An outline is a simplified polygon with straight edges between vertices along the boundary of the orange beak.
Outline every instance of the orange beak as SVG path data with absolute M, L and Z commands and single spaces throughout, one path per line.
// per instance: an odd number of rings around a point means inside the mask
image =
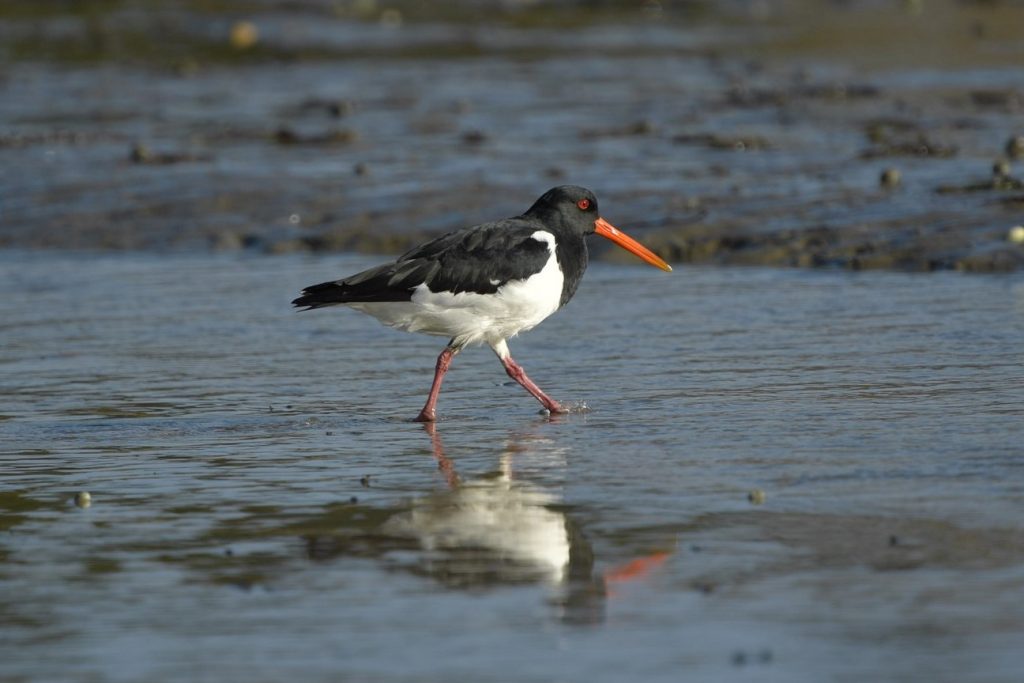
M 648 263 L 668 272 L 672 271 L 671 266 L 637 241 L 620 231 L 602 218 L 598 218 L 595 222 L 596 233 L 610 240 L 624 249 L 636 255 Z

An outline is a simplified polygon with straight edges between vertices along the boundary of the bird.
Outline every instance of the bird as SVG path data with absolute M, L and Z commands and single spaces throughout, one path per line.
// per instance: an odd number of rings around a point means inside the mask
M 343 278 L 308 286 L 291 304 L 306 311 L 340 304 L 372 316 L 384 324 L 398 330 L 447 337 L 449 341 L 436 360 L 434 376 L 427 399 L 414 421 L 429 423 L 437 420 L 436 406 L 442 383 L 454 357 L 468 346 L 486 343 L 496 354 L 507 374 L 553 414 L 569 412 L 564 406 L 544 393 L 511 356 L 506 340 L 531 329 L 569 302 L 577 290 L 588 263 L 587 236 L 597 233 L 663 271 L 671 271 L 670 264 L 599 216 L 597 196 L 586 188 L 566 184 L 546 191 L 524 214 L 450 232 L 413 248 L 392 261 Z

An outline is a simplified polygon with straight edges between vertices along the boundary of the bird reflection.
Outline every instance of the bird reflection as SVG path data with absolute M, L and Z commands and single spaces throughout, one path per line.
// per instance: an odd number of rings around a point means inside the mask
M 515 454 L 523 451 L 524 435 L 513 433 L 500 454 L 498 472 L 471 480 L 463 480 L 445 451 L 435 424 L 427 424 L 424 428 L 430 436 L 433 455 L 448 485 L 448 490 L 415 500 L 410 511 L 391 520 L 387 526 L 418 538 L 436 575 L 447 583 L 470 585 L 503 582 L 542 581 L 557 585 L 565 581 L 574 562 L 590 569 L 593 564 L 593 554 L 564 512 L 551 508 L 559 502 L 549 491 L 514 480 L 513 469 Z M 564 453 L 548 449 L 548 454 L 564 463 Z
M 614 584 L 637 579 L 665 561 L 669 553 L 657 553 L 596 573 L 594 553 L 582 530 L 561 507 L 562 500 L 552 491 L 516 477 L 516 459 L 530 454 L 530 465 L 536 465 L 540 456 L 553 465 L 564 467 L 566 451 L 532 430 L 511 432 L 498 457 L 498 471 L 470 479 L 462 478 L 444 448 L 436 422 L 422 426 L 430 439 L 432 454 L 447 485 L 445 489 L 415 499 L 403 509 L 387 512 L 371 508 L 345 516 L 352 524 L 358 516 L 361 533 L 306 536 L 307 552 L 315 559 L 344 555 L 383 555 L 390 565 L 428 576 L 448 587 L 467 589 L 513 584 L 542 584 L 550 587 L 550 599 L 564 621 L 576 623 L 597 623 L 604 619 L 606 601 L 614 592 Z

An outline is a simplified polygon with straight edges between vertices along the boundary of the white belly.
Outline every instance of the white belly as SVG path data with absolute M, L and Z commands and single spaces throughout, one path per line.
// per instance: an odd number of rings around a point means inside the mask
M 555 257 L 555 244 L 553 235 L 545 231 L 538 231 L 531 237 L 548 244 L 549 257 L 543 269 L 525 280 L 511 281 L 502 286 L 493 294 L 431 292 L 426 285 L 418 286 L 409 302 L 353 303 L 350 307 L 373 316 L 384 324 L 400 330 L 454 338 L 456 344 L 463 345 L 484 342 L 492 345 L 534 327 L 557 310 L 559 306 L 564 279 Z

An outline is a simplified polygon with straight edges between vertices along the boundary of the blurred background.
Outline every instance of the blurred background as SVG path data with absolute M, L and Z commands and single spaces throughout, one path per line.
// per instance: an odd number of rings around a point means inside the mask
M 5 0 L 0 7 L 0 246 L 108 249 L 396 252 L 429 235 L 522 211 L 549 186 L 571 182 L 595 189 L 609 220 L 635 232 L 671 261 L 916 270 L 1015 270 L 1024 265 L 1022 246 L 1024 136 L 1024 4 L 1018 0 L 622 0 L 590 1 L 464 0 L 439 4 L 398 0 Z

